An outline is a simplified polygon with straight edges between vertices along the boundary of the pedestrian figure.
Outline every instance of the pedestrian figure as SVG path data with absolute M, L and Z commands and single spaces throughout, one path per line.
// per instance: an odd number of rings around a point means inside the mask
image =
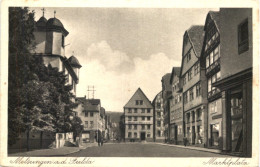
M 187 138 L 185 137 L 183 139 L 184 145 L 186 148 L 187 142 Z
M 98 137 L 98 146 L 101 146 L 101 137 Z
M 101 135 L 101 146 L 103 146 L 103 137 Z

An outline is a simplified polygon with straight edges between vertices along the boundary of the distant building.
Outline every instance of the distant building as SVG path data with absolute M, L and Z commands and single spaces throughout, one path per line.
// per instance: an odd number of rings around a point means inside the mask
M 170 110 L 170 137 L 173 143 L 176 144 L 183 144 L 183 136 L 184 138 L 183 129 L 183 110 L 182 91 L 182 84 L 180 78 L 180 67 L 173 67 L 171 75 L 170 82 L 172 89 L 172 96 L 170 104 L 171 105 Z
M 86 99 L 86 97 L 80 97 L 76 99 L 80 102 L 80 103 L 76 110 L 77 114 L 81 119 L 83 123 L 84 129 L 82 133 L 82 137 L 83 141 L 88 142 L 96 142 L 96 140 L 99 136 L 100 137 L 102 136 L 100 135 L 105 133 L 103 121 L 104 122 L 103 116 L 104 118 L 104 111 L 101 111 L 101 104 L 100 99 Z
M 170 104 L 172 96 L 172 91 L 171 87 L 170 82 L 171 73 L 168 73 L 164 75 L 161 80 L 162 86 L 162 90 L 163 106 L 163 110 L 164 122 L 163 120 L 165 130 L 164 132 L 165 140 L 167 142 L 171 141 L 170 140 L 170 109 L 171 105 Z
M 252 157 L 252 75 L 253 53 L 252 35 L 253 31 L 252 22 L 252 9 L 248 8 L 220 8 L 219 14 L 220 36 L 221 34 L 220 43 L 220 49 L 221 57 L 220 61 L 221 67 L 221 79 L 212 85 L 222 90 L 222 124 L 223 151 L 248 157 Z
M 188 140 L 189 144 L 193 145 L 206 146 L 207 144 L 207 137 L 208 132 L 207 129 L 208 125 L 207 118 L 207 87 L 206 83 L 205 70 L 200 67 L 200 59 L 201 53 L 204 37 L 204 26 L 192 26 L 184 33 L 183 40 L 182 63 L 180 75 L 182 79 L 183 87 L 183 102 L 184 120 L 185 124 L 184 131 L 185 136 Z
M 154 121 L 154 129 L 153 133 L 154 135 L 154 141 L 157 142 L 164 142 L 165 138 L 164 137 L 164 115 L 163 104 L 162 91 L 160 91 L 155 97 L 152 103 L 152 104 L 154 108 L 154 115 L 153 113 Z
M 153 141 L 153 107 L 150 101 L 149 100 L 140 88 L 137 89 L 137 90 L 124 107 L 125 133 L 125 141 Z

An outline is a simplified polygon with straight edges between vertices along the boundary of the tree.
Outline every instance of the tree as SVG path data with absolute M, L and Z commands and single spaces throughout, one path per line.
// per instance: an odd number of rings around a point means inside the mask
M 28 8 L 9 8 L 9 65 L 8 88 L 8 141 L 9 145 L 14 144 L 18 137 L 20 133 L 25 131 L 25 127 L 23 125 L 22 113 L 20 112 L 22 108 L 21 102 L 22 100 L 20 95 L 23 90 L 23 85 L 27 83 L 30 80 L 36 77 L 32 70 L 34 65 L 32 62 L 34 61 L 34 57 L 30 54 L 29 50 L 34 47 L 33 42 L 34 38 L 33 34 L 34 28 L 34 12 L 29 12 Z
M 42 82 L 38 80 L 30 80 L 32 81 L 28 81 L 28 83 L 23 86 L 21 94 L 20 93 L 21 99 L 21 105 L 19 108 L 21 115 L 22 113 L 23 123 L 25 127 L 27 135 L 27 150 L 29 150 L 29 136 L 30 132 L 53 132 L 55 131 L 53 121 L 53 116 L 49 113 L 49 109 L 52 107 L 52 103 L 49 98 L 50 90 L 54 88 L 52 84 L 47 82 Z

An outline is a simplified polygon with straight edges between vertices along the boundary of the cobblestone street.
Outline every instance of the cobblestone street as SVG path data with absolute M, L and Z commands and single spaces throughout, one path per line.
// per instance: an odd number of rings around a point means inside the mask
M 67 155 L 69 157 L 226 157 L 226 155 L 224 155 L 208 152 L 196 150 L 192 150 L 187 148 L 181 148 L 172 146 L 155 144 L 156 143 L 120 143 L 116 144 L 110 143 L 106 143 L 108 144 L 105 144 L 101 147 L 92 147 L 79 151 L 79 152 Z

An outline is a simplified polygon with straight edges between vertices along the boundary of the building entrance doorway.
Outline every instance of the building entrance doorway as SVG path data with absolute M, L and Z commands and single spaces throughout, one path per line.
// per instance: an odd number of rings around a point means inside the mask
M 238 152 L 242 153 L 243 151 L 243 106 L 242 91 L 236 90 L 231 92 L 230 103 L 231 124 L 231 146 L 232 152 Z
M 177 144 L 178 138 L 178 126 L 176 125 L 174 129 L 174 134 L 175 140 L 175 144 Z
M 192 144 L 195 144 L 196 135 L 195 130 L 195 126 L 192 126 Z
M 146 136 L 146 133 L 145 132 L 141 132 L 140 136 L 141 140 L 145 140 Z

